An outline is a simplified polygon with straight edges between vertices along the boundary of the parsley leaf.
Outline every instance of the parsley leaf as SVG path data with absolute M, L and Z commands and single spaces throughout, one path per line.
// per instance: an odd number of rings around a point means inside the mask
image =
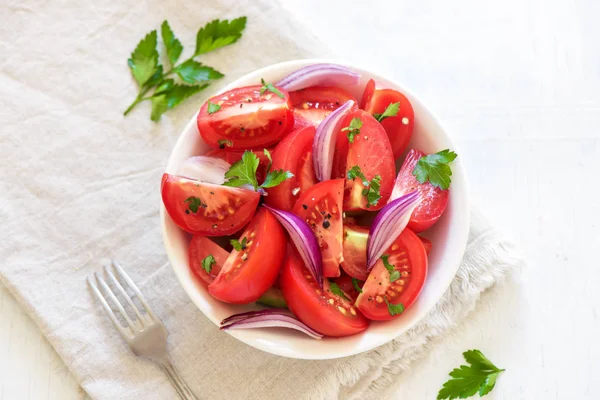
M 158 66 L 158 52 L 156 48 L 157 42 L 157 33 L 155 29 L 145 36 L 145 38 L 140 41 L 128 60 L 128 64 L 131 70 L 133 76 L 137 83 L 142 86 L 153 76 Z
M 399 109 L 400 105 L 400 101 L 395 103 L 391 103 L 388 105 L 383 113 L 376 113 L 372 116 L 380 122 L 384 120 L 385 118 L 390 117 L 397 116 Z
M 219 149 L 223 149 L 227 146 L 228 147 L 232 147 L 233 144 L 232 141 L 228 140 L 218 140 L 217 142 L 219 146 Z M 209 110 L 210 108 L 210 103 L 209 105 Z M 209 114 L 211 113 L 210 111 Z
M 216 263 L 216 261 L 213 255 L 211 254 L 208 255 L 208 256 L 203 259 L 201 263 L 202 265 L 203 270 L 207 273 L 210 273 L 212 269 L 212 265 Z
M 251 185 L 256 191 L 260 188 L 270 188 L 278 185 L 284 181 L 294 176 L 291 172 L 282 169 L 278 170 L 268 171 L 262 184 L 259 185 L 256 176 L 256 172 L 261 160 L 252 151 L 245 151 L 241 160 L 233 164 L 224 176 L 228 179 L 223 185 L 237 187 L 247 184 Z M 265 154 L 266 156 L 269 150 L 266 150 Z M 267 157 L 270 159 L 270 152 Z
M 199 30 L 196 37 L 196 48 L 194 54 L 194 56 L 200 55 L 237 42 L 241 37 L 246 25 L 246 16 L 231 20 L 222 20 L 217 19 L 212 21 Z
M 226 181 L 223 185 L 227 186 L 238 187 L 249 183 L 255 190 L 258 188 L 258 183 L 256 177 L 256 172 L 260 162 L 259 158 L 251 151 L 245 151 L 241 160 L 233 164 L 225 174 Z
M 263 183 L 259 186 L 262 188 L 270 188 L 276 186 L 280 184 L 286 180 L 292 178 L 294 175 L 289 171 L 285 171 L 282 169 L 278 169 L 280 170 L 275 170 L 268 172 Z
M 199 207 L 206 208 L 207 206 L 206 204 L 202 203 L 201 199 L 197 197 L 193 196 L 192 197 L 188 197 L 184 202 L 184 203 L 188 203 L 188 207 L 191 212 L 195 214 L 199 211 Z
M 389 314 L 392 316 L 398 315 L 404 312 L 404 308 L 403 304 L 399 303 L 399 304 L 390 304 L 386 297 L 384 297 L 384 300 L 387 306 Z
M 360 134 L 360 130 L 363 124 L 362 120 L 360 118 L 356 117 L 350 121 L 350 122 L 349 126 L 342 128 L 342 131 L 348 131 L 347 136 L 350 143 L 354 143 L 354 137 L 359 134 Z
M 381 176 L 379 175 L 374 176 L 372 180 L 369 182 L 363 173 L 358 165 L 354 165 L 347 173 L 347 176 L 350 181 L 356 178 L 361 179 L 362 183 L 365 188 L 362 192 L 362 195 L 366 197 L 367 201 L 367 208 L 372 205 L 376 205 L 381 197 L 380 192 L 381 180 Z
M 234 249 L 238 251 L 241 251 L 246 249 L 247 239 L 248 238 L 244 237 L 241 242 L 235 239 L 231 239 L 230 242 Z
M 466 398 L 472 396 L 478 392 L 481 397 L 488 394 L 494 387 L 499 374 L 506 370 L 498 368 L 478 350 L 470 350 L 463 353 L 464 358 L 470 365 L 462 365 L 458 368 L 456 368 L 449 373 L 452 378 L 443 384 L 442 389 L 438 392 L 437 400 L 449 399 Z
M 269 91 L 277 95 L 278 97 L 283 98 L 285 97 L 281 91 L 276 88 L 273 84 L 269 83 L 266 83 L 261 77 L 261 82 L 263 86 L 261 87 L 260 92 L 261 96 L 265 91 Z
M 173 108 L 192 95 L 204 89 L 208 86 L 207 84 L 195 86 L 182 85 L 178 84 L 170 84 L 170 87 L 156 94 L 151 97 L 152 106 L 151 119 L 153 121 L 157 121 L 164 112 Z
M 389 255 L 383 255 L 381 258 L 385 267 L 387 270 L 389 274 L 390 280 L 390 282 L 394 282 L 400 278 L 400 272 L 394 269 L 396 267 L 388 262 Z
M 344 298 L 349 301 L 351 301 L 344 293 L 340 287 L 334 282 L 330 282 L 330 289 L 331 293 Z
M 155 91 L 154 94 L 155 95 L 165 92 L 169 90 L 173 87 L 175 83 L 173 79 L 169 79 L 162 81 Z
M 420 183 L 424 183 L 428 181 L 434 186 L 444 190 L 449 188 L 451 181 L 452 170 L 448 164 L 457 158 L 457 154 L 454 152 L 446 149 L 437 153 L 422 157 L 418 161 L 412 173 Z
M 225 75 L 209 66 L 206 66 L 192 59 L 189 59 L 172 70 L 186 83 L 190 84 L 223 78 L 222 77 Z
M 272 165 L 272 158 L 270 153 L 268 149 L 263 149 L 264 156 L 265 155 L 268 159 L 269 161 L 266 172 L 269 173 L 271 169 Z
M 222 106 L 215 103 L 212 103 L 209 99 L 208 101 L 208 106 L 207 110 L 208 114 L 212 114 L 220 110 Z M 219 141 L 219 145 L 220 143 L 222 141 Z M 231 143 L 231 141 L 227 141 L 230 143 Z
M 181 43 L 175 36 L 171 28 L 166 20 L 161 24 L 161 34 L 166 50 L 167 56 L 171 64 L 174 65 L 177 61 L 182 52 L 183 48 Z
M 356 290 L 360 293 L 362 293 L 363 292 L 361 287 L 359 285 L 359 280 L 355 278 L 352 278 L 352 284 L 355 290 Z

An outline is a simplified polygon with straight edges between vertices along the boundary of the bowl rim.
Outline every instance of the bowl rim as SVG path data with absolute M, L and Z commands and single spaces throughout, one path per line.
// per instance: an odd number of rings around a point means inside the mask
M 462 237 L 458 239 L 460 247 L 458 260 L 451 266 L 453 270 L 450 278 L 443 285 L 443 290 L 439 291 L 431 303 L 408 323 L 392 335 L 376 341 L 361 349 L 349 349 L 345 352 L 332 354 L 306 355 L 295 352 L 283 351 L 277 347 L 269 346 L 259 340 L 247 340 L 244 336 L 242 331 L 224 331 L 228 334 L 248 345 L 268 353 L 289 358 L 300 359 L 323 360 L 341 358 L 358 354 L 372 350 L 389 342 L 406 332 L 424 318 L 439 302 L 454 279 L 459 267 L 467 245 L 470 222 L 470 206 L 469 187 L 465 168 L 460 161 L 453 164 L 453 177 L 460 176 L 462 185 L 462 205 L 464 225 L 467 228 L 462 230 Z M 227 91 L 245 84 L 238 83 L 247 80 L 250 75 L 259 75 L 262 71 L 266 74 L 271 74 L 275 71 L 293 66 L 300 68 L 311 64 L 328 63 L 340 65 L 369 75 L 375 78 L 380 77 L 391 83 L 409 98 L 415 99 L 428 115 L 429 119 L 439 128 L 451 148 L 458 152 L 455 143 L 438 118 L 421 99 L 403 85 L 369 68 L 364 68 L 358 65 L 335 59 L 307 58 L 309 59 L 297 59 L 268 65 L 244 74 L 227 85 L 211 96 Z M 185 275 L 183 271 L 175 267 L 173 249 L 171 245 L 167 227 L 168 215 L 161 198 L 160 207 L 161 228 L 165 250 L 171 266 L 180 284 L 188 297 L 202 313 L 218 327 L 220 323 L 220 319 L 210 313 L 205 311 L 190 292 L 189 275 Z M 165 171 L 173 171 L 177 166 L 174 157 L 177 149 L 182 146 L 187 132 L 195 126 L 198 113 L 198 110 L 185 126 L 171 150 Z M 451 268 L 445 264 L 444 268 Z

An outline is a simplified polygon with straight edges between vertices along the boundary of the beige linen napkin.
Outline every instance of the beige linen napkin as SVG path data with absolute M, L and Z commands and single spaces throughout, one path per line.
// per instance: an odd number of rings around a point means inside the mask
M 227 82 L 257 68 L 280 61 L 310 57 L 331 57 L 329 50 L 273 2 L 222 0 L 195 2 L 154 0 L 86 2 L 63 0 L 50 2 L 7 0 L 0 30 L 0 46 L 4 57 L 0 64 L 0 207 L 0 278 L 36 322 L 90 396 L 100 399 L 170 399 L 176 396 L 163 373 L 151 363 L 133 356 L 91 296 L 84 278 L 114 257 L 121 261 L 171 331 L 169 347 L 174 363 L 200 399 L 291 399 L 376 398 L 410 362 L 424 353 L 428 341 L 446 331 L 471 310 L 481 293 L 521 263 L 512 256 L 514 249 L 474 213 L 469 245 L 455 282 L 434 311 L 409 333 L 365 355 L 320 362 L 285 359 L 260 352 L 219 331 L 186 297 L 167 262 L 160 232 L 158 211 L 160 178 L 175 139 L 203 100 Z M 228 76 L 164 117 L 156 124 L 149 121 L 149 104 L 141 105 L 125 119 L 121 114 L 137 93 L 125 62 L 137 41 L 167 18 L 190 54 L 197 28 L 213 18 L 231 18 L 248 15 L 248 27 L 238 44 L 207 55 L 203 60 Z

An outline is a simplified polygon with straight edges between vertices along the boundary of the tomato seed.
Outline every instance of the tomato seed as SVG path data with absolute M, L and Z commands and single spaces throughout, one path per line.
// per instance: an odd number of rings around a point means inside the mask
M 350 307 L 350 313 L 354 316 L 358 315 L 357 314 L 354 308 L 352 307 Z
M 383 298 L 380 296 L 376 296 L 375 300 L 379 303 L 382 303 L 383 302 Z
M 334 303 L 335 302 L 333 298 L 330 298 L 328 301 L 329 304 L 333 305 Z
M 344 315 L 348 314 L 347 313 L 346 309 L 340 306 L 338 306 L 338 311 Z

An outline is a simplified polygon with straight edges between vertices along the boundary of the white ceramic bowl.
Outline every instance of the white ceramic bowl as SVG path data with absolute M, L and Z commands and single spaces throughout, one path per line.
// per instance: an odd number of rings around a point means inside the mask
M 467 242 L 469 223 L 468 187 L 464 170 L 459 156 L 452 166 L 453 174 L 448 206 L 441 219 L 426 234 L 434 244 L 429 257 L 429 271 L 423 290 L 415 303 L 400 318 L 385 322 L 372 322 L 367 330 L 359 334 L 343 338 L 327 338 L 315 340 L 295 331 L 275 328 L 227 331 L 219 334 L 228 334 L 253 347 L 276 355 L 301 359 L 328 359 L 344 357 L 374 349 L 400 335 L 425 316 L 442 296 L 455 276 Z M 335 61 L 310 59 L 285 62 L 269 66 L 251 73 L 231 83 L 224 91 L 237 87 L 259 84 L 262 77 L 268 82 L 275 82 L 299 68 L 317 63 L 331 62 L 343 65 L 361 74 L 360 84 L 346 89 L 360 100 L 364 88 L 370 77 L 389 88 L 397 89 L 407 96 L 413 105 L 415 116 L 415 129 L 409 148 L 417 148 L 427 152 L 435 152 L 448 148 L 456 150 L 455 145 L 431 111 L 416 97 L 404 87 L 373 72 Z M 213 298 L 204 286 L 195 279 L 188 266 L 188 247 L 190 235 L 182 231 L 172 222 L 162 205 L 161 216 L 164 242 L 170 262 L 182 286 L 196 306 L 218 327 L 220 321 L 232 314 L 259 308 L 251 305 L 242 306 L 223 303 Z M 178 140 L 168 162 L 166 172 L 176 174 L 181 163 L 190 156 L 202 154 L 210 150 L 199 135 L 196 123 L 196 116 L 193 116 Z

